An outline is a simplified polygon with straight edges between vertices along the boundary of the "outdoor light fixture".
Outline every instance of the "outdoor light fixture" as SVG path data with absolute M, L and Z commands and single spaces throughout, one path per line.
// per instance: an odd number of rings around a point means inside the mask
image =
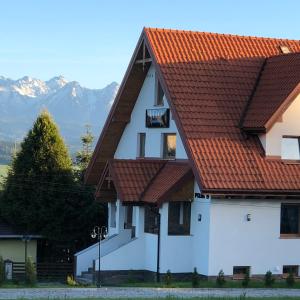
M 91 231 L 91 236 L 93 239 L 98 238 L 99 247 L 98 256 L 99 267 L 98 270 L 97 284 L 97 288 L 100 288 L 101 286 L 100 268 L 101 250 L 101 239 L 103 238 L 105 239 L 107 235 L 107 229 L 105 226 L 99 227 L 100 226 L 95 226 L 92 232 Z
M 246 220 L 249 221 L 251 221 L 251 214 L 247 214 L 246 216 Z
M 202 218 L 202 214 L 198 214 L 198 221 L 201 222 Z

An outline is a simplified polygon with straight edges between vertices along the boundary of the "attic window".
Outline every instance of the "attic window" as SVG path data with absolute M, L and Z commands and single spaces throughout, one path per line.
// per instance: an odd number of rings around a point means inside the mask
M 155 92 L 155 105 L 158 106 L 163 106 L 164 104 L 163 98 L 164 96 L 164 92 L 161 85 L 157 75 L 156 75 Z
M 283 54 L 287 54 L 290 53 L 290 49 L 286 46 L 283 45 L 279 46 L 281 51 Z
M 298 137 L 283 137 L 282 140 L 282 156 L 281 154 L 282 159 L 291 160 L 300 160 L 300 138 Z

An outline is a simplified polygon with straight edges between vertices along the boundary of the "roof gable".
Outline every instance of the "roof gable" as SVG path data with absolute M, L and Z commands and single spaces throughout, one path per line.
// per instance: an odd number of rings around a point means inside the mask
M 240 193 L 264 192 L 273 193 L 300 193 L 300 165 L 286 165 L 280 161 L 270 161 L 266 160 L 258 137 L 252 136 L 246 137 L 239 127 L 242 114 L 248 105 L 262 68 L 266 58 L 281 54 L 280 46 L 285 45 L 293 52 L 300 52 L 300 42 L 295 40 L 248 37 L 197 32 L 145 28 L 142 34 L 136 51 L 100 138 L 87 173 L 87 180 L 96 183 L 103 169 L 102 163 L 113 156 L 116 146 L 125 127 L 145 75 L 145 69 L 135 67 L 136 53 L 141 51 L 145 44 L 162 84 L 178 129 L 198 183 L 202 192 L 209 193 L 229 192 Z M 131 82 L 135 93 L 135 97 L 125 97 L 127 80 Z M 118 127 L 118 134 L 112 136 L 111 129 L 118 120 L 123 124 Z M 134 83 L 134 74 L 141 77 Z M 109 138 L 113 139 L 110 145 L 105 144 Z
M 263 69 L 261 72 L 260 79 L 255 89 L 255 93 L 250 101 L 242 126 L 245 130 L 258 131 L 268 131 L 274 123 L 286 110 L 300 92 L 300 52 L 271 57 L 266 59 Z
M 129 203 L 147 203 L 157 205 L 164 201 L 171 200 L 177 200 L 173 197 L 172 199 L 173 192 L 181 189 L 188 182 L 193 182 L 193 176 L 190 165 L 187 161 L 170 161 L 158 159 L 139 159 L 135 160 L 129 159 L 113 159 L 109 161 L 108 166 L 110 176 L 109 180 L 112 180 L 117 191 L 118 197 L 122 202 Z M 181 200 L 190 200 L 193 195 L 193 185 L 189 185 L 179 196 Z M 106 196 L 106 186 L 103 190 L 103 181 L 98 185 L 97 198 L 102 197 L 102 191 Z M 114 201 L 117 197 L 116 197 L 110 201 Z M 188 197 L 190 199 L 184 199 Z

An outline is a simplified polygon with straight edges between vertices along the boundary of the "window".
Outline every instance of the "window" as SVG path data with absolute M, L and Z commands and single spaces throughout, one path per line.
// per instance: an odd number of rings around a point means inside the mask
M 117 208 L 116 206 L 116 202 L 111 202 L 110 209 L 111 209 L 110 214 L 110 227 L 115 228 L 116 226 L 116 212 Z
M 176 157 L 176 134 L 163 134 L 163 153 L 162 153 L 163 158 L 168 159 L 172 159 Z
M 299 234 L 299 206 L 294 204 L 282 204 L 281 209 L 281 222 L 280 233 L 284 235 L 294 235 L 298 236 Z
M 146 133 L 138 133 L 138 149 L 137 154 L 138 154 L 137 156 L 141 158 L 145 157 L 145 149 L 146 137 Z
M 283 274 L 282 274 L 284 278 L 288 277 L 289 274 L 293 274 L 296 277 L 298 277 L 299 273 L 299 266 L 295 265 L 284 265 L 283 268 Z
M 147 233 L 152 233 L 157 234 L 158 228 L 158 208 L 155 207 L 145 206 L 145 210 L 144 225 L 144 232 Z
M 283 54 L 287 54 L 291 52 L 290 51 L 289 47 L 284 45 L 280 45 L 280 47 L 279 45 L 280 49 Z
M 125 217 L 124 228 L 126 229 L 130 229 L 132 228 L 133 212 L 133 206 L 126 206 L 125 209 Z
M 299 137 L 283 137 L 282 140 L 282 159 L 299 160 L 300 160 L 300 152 L 299 141 Z
M 168 219 L 168 234 L 171 235 L 189 235 L 190 233 L 190 223 L 191 207 L 191 203 L 189 202 L 169 202 Z
M 244 279 L 244 278 L 247 273 L 250 274 L 250 267 L 248 266 L 234 266 L 233 269 L 233 279 Z
M 156 74 L 155 92 L 155 105 L 158 106 L 163 106 L 164 104 L 163 98 L 164 96 L 164 92 L 157 76 Z

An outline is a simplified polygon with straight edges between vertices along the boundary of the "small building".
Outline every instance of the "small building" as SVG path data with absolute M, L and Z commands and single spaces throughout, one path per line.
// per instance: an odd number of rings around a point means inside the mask
M 191 273 L 195 267 L 203 276 L 216 276 L 221 269 L 229 276 L 239 276 L 249 270 L 251 275 L 262 275 L 269 271 L 279 276 L 292 271 L 298 276 L 300 261 L 300 41 L 294 40 L 253 37 L 197 32 L 144 28 L 101 135 L 86 173 L 86 182 L 97 186 L 96 199 L 109 206 L 108 236 L 101 244 L 101 269 L 110 273 L 132 270 L 153 274 L 166 273 L 168 269 L 174 274 Z M 76 254 L 77 276 L 93 267 L 98 268 L 98 243 Z
M 25 235 L 22 231 L 16 230 L 10 225 L 2 219 L 0 219 L 0 256 L 5 260 L 9 260 L 15 263 L 25 263 L 25 256 L 30 257 L 35 264 L 37 257 L 37 240 L 41 236 L 31 235 Z

